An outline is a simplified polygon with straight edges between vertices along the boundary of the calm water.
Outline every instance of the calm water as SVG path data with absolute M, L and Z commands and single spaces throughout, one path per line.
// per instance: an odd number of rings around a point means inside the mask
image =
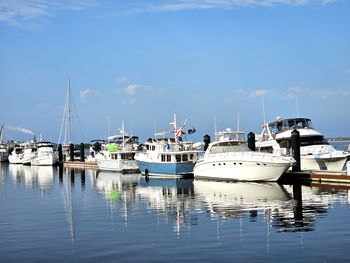
M 346 187 L 291 186 L 287 185 L 248 183 L 235 183 L 191 180 L 159 179 L 151 178 L 147 181 L 138 174 L 122 175 L 115 173 L 73 170 L 66 169 L 59 172 L 58 168 L 1 164 L 0 187 L 0 262 L 190 262 L 277 262 L 281 261 L 296 262 L 332 262 L 350 260 L 350 195 Z

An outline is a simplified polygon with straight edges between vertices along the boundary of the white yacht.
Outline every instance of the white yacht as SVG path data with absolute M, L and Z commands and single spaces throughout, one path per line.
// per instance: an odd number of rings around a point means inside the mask
M 136 136 L 129 136 L 124 130 L 124 124 L 121 130 L 120 129 L 121 134 L 113 136 L 107 138 L 107 144 L 102 146 L 103 148 L 95 157 L 97 164 L 100 170 L 114 171 L 118 172 L 127 173 L 139 172 L 138 166 L 134 158 L 139 146 L 139 138 Z
M 37 147 L 35 139 L 29 142 L 19 144 L 14 147 L 9 156 L 9 162 L 13 164 L 19 164 L 30 165 L 32 160 L 33 160 Z
M 176 127 L 176 115 L 174 115 L 174 121 L 170 124 L 173 126 L 174 130 L 170 132 L 166 131 L 164 132 L 156 133 L 153 139 L 151 138 L 147 140 L 142 151 L 137 152 L 135 158 L 142 174 L 152 176 L 179 177 L 191 175 L 193 174 L 193 168 L 196 161 L 203 152 L 202 147 L 202 143 L 194 143 L 190 141 L 183 141 L 181 136 L 182 136 L 186 122 L 179 128 Z
M 37 146 L 37 150 L 34 155 L 33 159 L 31 161 L 31 165 L 44 166 L 51 166 L 55 165 L 58 161 L 58 153 L 54 150 L 53 145 L 52 143 L 48 142 L 39 142 Z
M 246 181 L 277 181 L 282 174 L 287 171 L 289 167 L 293 164 L 293 158 L 289 157 L 284 157 L 276 154 L 251 151 L 247 146 L 244 140 L 245 134 L 242 132 L 235 132 L 230 129 L 226 129 L 225 131 L 216 132 L 216 138 L 214 142 L 210 143 L 203 157 L 199 160 L 197 162 L 194 168 L 194 177 L 197 178 L 218 179 L 223 180 Z
M 263 125 L 263 129 L 260 135 L 256 137 L 256 145 L 257 149 L 263 152 L 271 152 L 283 155 L 290 155 L 291 151 L 291 133 L 295 128 L 299 133 L 301 146 L 300 148 L 301 170 L 318 170 L 341 171 L 343 170 L 346 162 L 350 155 L 350 153 L 348 152 L 336 150 L 324 137 L 324 136 L 313 128 L 311 120 L 308 118 L 293 118 L 287 119 L 277 118 L 277 120 Z
M 24 162 L 22 161 L 23 157 L 24 147 L 20 145 L 16 145 L 10 152 L 9 157 L 8 156 L 9 163 L 14 164 L 21 164 Z

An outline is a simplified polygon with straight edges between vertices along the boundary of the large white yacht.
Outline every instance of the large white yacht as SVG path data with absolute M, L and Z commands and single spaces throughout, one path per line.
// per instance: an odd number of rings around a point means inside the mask
M 109 137 L 106 144 L 101 146 L 104 148 L 96 155 L 95 159 L 97 163 L 100 170 L 115 171 L 117 172 L 130 173 L 138 172 L 139 171 L 137 163 L 134 158 L 139 146 L 139 138 L 136 136 L 132 136 L 127 134 L 124 129 L 124 123 L 120 132 L 121 134 Z
M 37 146 L 37 150 L 34 155 L 33 159 L 31 161 L 31 165 L 46 166 L 51 166 L 55 165 L 58 161 L 58 153 L 54 150 L 53 145 L 52 143 L 48 142 L 39 142 Z
M 256 145 L 257 149 L 263 152 L 271 152 L 283 155 L 290 155 L 291 151 L 291 132 L 295 129 L 299 132 L 301 145 L 300 150 L 301 166 L 301 170 L 322 170 L 339 171 L 343 170 L 346 162 L 350 155 L 350 152 L 341 151 L 337 150 L 325 139 L 323 135 L 314 129 L 311 120 L 308 118 L 291 118 L 287 119 L 277 118 L 277 120 L 263 125 L 263 129 L 260 135 L 256 136 Z
M 277 181 L 282 174 L 293 164 L 293 158 L 289 157 L 284 157 L 276 154 L 251 151 L 247 146 L 244 140 L 245 134 L 242 132 L 235 132 L 230 129 L 227 129 L 216 133 L 216 139 L 214 142 L 210 143 L 203 157 L 199 160 L 197 162 L 194 168 L 194 177 L 197 178 L 218 179 L 223 180 L 246 181 Z

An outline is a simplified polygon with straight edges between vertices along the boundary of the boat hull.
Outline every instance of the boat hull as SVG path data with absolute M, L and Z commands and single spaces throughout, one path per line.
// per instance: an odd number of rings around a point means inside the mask
M 0 153 L 0 162 L 7 162 L 8 161 L 8 157 L 9 157 L 8 153 Z
M 52 166 L 57 164 L 58 162 L 58 157 L 52 155 L 50 156 L 42 157 L 38 157 L 34 158 L 31 162 L 31 165 L 40 166 Z
M 135 160 L 124 160 L 104 159 L 98 159 L 97 162 L 98 167 L 100 170 L 111 171 L 126 173 L 138 172 L 140 170 L 139 169 Z
M 140 171 L 143 175 L 156 176 L 182 177 L 185 176 L 192 175 L 194 166 L 194 162 L 169 163 L 149 162 L 145 161 L 137 160 L 137 163 Z
M 225 159 L 218 161 L 201 161 L 197 162 L 194 171 L 194 177 L 198 178 L 217 179 L 222 180 L 245 181 L 269 181 L 267 182 L 277 181 L 283 173 L 287 171 L 291 164 L 287 162 L 261 162 L 255 161 L 223 160 Z
M 315 156 L 310 155 L 306 156 L 301 156 L 301 170 L 321 170 L 336 171 L 340 171 L 344 170 L 345 164 L 347 161 L 349 157 L 345 155 L 337 157 L 335 156 Z

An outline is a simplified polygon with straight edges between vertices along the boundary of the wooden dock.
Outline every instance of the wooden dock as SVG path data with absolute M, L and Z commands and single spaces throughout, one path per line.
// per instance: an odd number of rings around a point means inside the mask
M 98 169 L 98 166 L 96 162 L 90 162 L 72 161 L 65 161 L 64 163 L 63 161 L 63 166 L 67 168 L 85 169 Z
M 327 171 L 321 170 L 323 171 L 311 171 L 293 172 L 289 172 L 289 171 L 280 178 L 280 181 L 284 183 L 304 182 L 313 183 L 345 183 L 350 185 L 350 175 L 347 175 L 347 172 L 344 171 L 340 172 Z

